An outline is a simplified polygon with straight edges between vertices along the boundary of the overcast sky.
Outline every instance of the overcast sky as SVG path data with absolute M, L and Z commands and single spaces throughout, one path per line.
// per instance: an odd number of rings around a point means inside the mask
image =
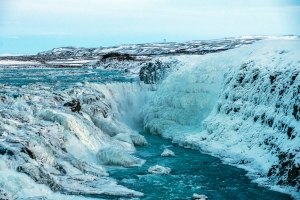
M 214 39 L 247 35 L 300 35 L 300 0 L 0 0 L 0 54 L 6 53 L 17 54 L 32 54 L 62 46 L 76 46 L 89 47 L 110 46 L 124 44 L 162 42 L 164 38 L 169 42 L 176 41 L 180 42 L 193 40 Z

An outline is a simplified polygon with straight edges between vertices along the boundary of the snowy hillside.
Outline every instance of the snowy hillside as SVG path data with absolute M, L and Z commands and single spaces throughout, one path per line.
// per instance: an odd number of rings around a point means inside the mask
M 300 189 L 300 125 L 299 121 L 300 101 L 300 93 L 299 89 L 300 81 L 299 71 L 300 67 L 300 40 L 266 40 L 257 42 L 249 46 L 231 50 L 217 54 L 210 54 L 202 56 L 184 56 L 177 59 L 186 64 L 171 74 L 160 86 L 153 99 L 144 110 L 144 120 L 145 128 L 154 134 L 158 134 L 177 142 L 186 147 L 196 148 L 220 157 L 227 163 L 238 165 L 249 170 L 251 176 L 262 184 L 288 186 L 290 189 L 283 189 L 278 186 L 274 188 L 282 191 L 286 190 L 296 191 Z M 300 198 L 297 192 L 293 192 L 296 197 Z
M 16 67 L 20 68 L 37 67 L 53 67 L 57 68 L 68 67 L 72 68 L 81 67 L 85 64 L 90 65 L 97 63 L 101 65 L 108 66 L 104 63 L 108 60 L 102 59 L 107 55 L 117 53 L 121 55 L 129 55 L 131 59 L 128 60 L 135 66 L 160 56 L 170 56 L 190 54 L 193 55 L 202 55 L 210 53 L 214 53 L 228 50 L 229 49 L 237 48 L 244 45 L 248 45 L 260 40 L 268 38 L 263 36 L 248 36 L 250 37 L 228 38 L 217 40 L 212 40 L 194 41 L 178 43 L 177 42 L 167 43 L 153 43 L 143 44 L 123 45 L 111 47 L 88 48 L 78 47 L 65 47 L 55 48 L 49 51 L 41 52 L 36 55 L 30 55 L 12 56 L 8 55 L 0 56 L 0 67 Z M 125 61 L 129 56 L 125 57 Z M 120 61 L 118 57 L 116 61 Z
M 145 44 L 123 45 L 111 47 L 89 48 L 66 47 L 60 48 L 56 48 L 52 50 L 39 53 L 38 56 L 68 58 L 73 57 L 91 57 L 95 56 L 104 55 L 111 52 L 126 53 L 132 55 L 159 55 L 182 54 L 205 54 L 211 52 L 217 52 L 238 47 L 244 45 L 250 44 L 254 42 L 266 38 L 264 37 L 244 37 L 240 38 L 229 38 L 218 40 L 195 41 L 179 43 L 175 42 L 169 43 L 151 43 Z

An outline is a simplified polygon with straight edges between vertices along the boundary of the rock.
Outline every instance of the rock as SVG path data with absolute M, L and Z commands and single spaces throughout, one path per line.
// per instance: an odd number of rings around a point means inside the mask
M 14 152 L 12 150 L 8 149 L 7 149 L 4 147 L 0 145 L 0 154 L 2 155 L 6 155 L 4 154 L 11 156 L 15 155 L 14 154 Z
M 209 198 L 205 195 L 201 195 L 194 193 L 193 195 L 193 199 L 200 200 L 206 200 Z
M 150 167 L 148 170 L 149 173 L 158 174 L 169 174 L 171 171 L 171 169 L 167 167 L 164 167 L 159 165 L 155 165 L 155 166 Z
M 172 151 L 168 149 L 165 149 L 161 155 L 161 156 L 166 157 L 171 157 L 175 156 L 175 153 Z
M 79 101 L 74 99 L 73 100 L 64 104 L 63 106 L 71 107 L 71 111 L 74 112 L 79 112 L 81 110 L 81 106 Z
M 147 62 L 140 70 L 140 75 L 139 73 L 140 79 L 140 80 L 144 82 L 146 84 L 155 84 L 159 83 L 165 78 L 168 71 L 170 71 L 170 65 L 162 62 L 159 60 L 155 60 L 157 61 L 152 62 L 154 61 Z
M 121 61 L 126 60 L 134 60 L 134 56 L 133 58 L 130 54 L 124 53 L 114 52 L 110 52 L 102 56 L 101 61 L 113 60 L 117 60 Z

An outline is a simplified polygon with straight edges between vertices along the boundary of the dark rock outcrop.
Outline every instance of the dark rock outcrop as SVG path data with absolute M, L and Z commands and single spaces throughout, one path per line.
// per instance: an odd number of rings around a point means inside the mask
M 79 101 L 74 99 L 73 100 L 64 104 L 64 106 L 69 107 L 71 107 L 71 111 L 74 112 L 79 112 L 81 110 L 81 106 Z
M 141 81 L 142 81 L 147 84 L 157 84 L 161 82 L 167 75 L 171 70 L 171 68 L 175 66 L 176 64 L 176 62 L 173 63 L 169 62 L 164 62 L 160 60 L 156 60 L 154 61 L 153 61 L 145 63 L 143 67 L 141 68 L 139 76 Z

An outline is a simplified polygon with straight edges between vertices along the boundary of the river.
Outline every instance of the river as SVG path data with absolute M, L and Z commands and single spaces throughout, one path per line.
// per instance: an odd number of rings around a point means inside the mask
M 145 159 L 146 163 L 142 166 L 133 168 L 113 167 L 107 167 L 110 176 L 118 180 L 119 184 L 123 185 L 127 187 L 145 193 L 145 199 L 167 199 L 171 200 L 180 199 L 191 199 L 194 193 L 206 195 L 210 200 L 238 199 L 269 200 L 287 200 L 292 198 L 288 195 L 267 189 L 259 186 L 251 181 L 246 175 L 247 171 L 229 165 L 223 164 L 220 159 L 200 152 L 196 150 L 188 149 L 180 147 L 176 144 L 170 141 L 157 136 L 152 135 L 146 132 L 139 132 L 145 136 L 150 145 L 147 146 L 137 147 L 137 151 L 136 156 Z M 148 168 L 157 164 L 171 168 L 171 173 L 167 175 L 157 175 L 148 173 Z M 173 157 L 164 157 L 160 156 L 165 148 L 172 150 L 177 155 Z

